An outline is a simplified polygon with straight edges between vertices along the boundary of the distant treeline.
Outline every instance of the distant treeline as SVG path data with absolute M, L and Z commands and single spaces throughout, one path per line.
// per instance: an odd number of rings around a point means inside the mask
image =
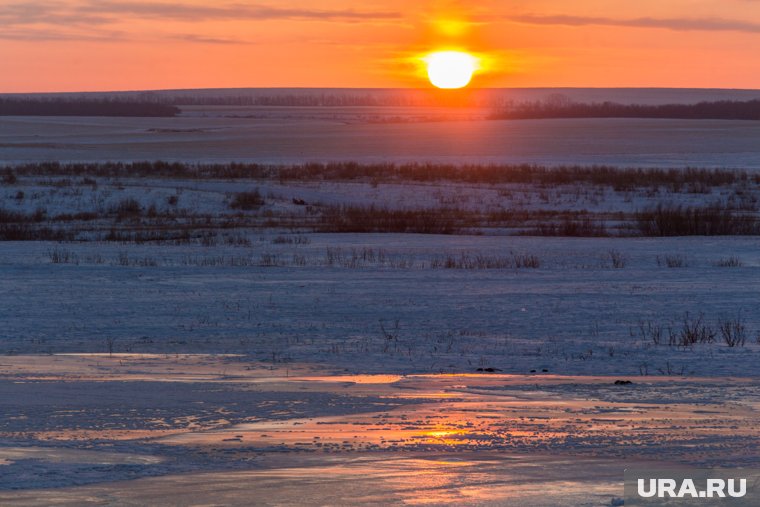
M 175 106 L 161 103 L 124 100 L 100 99 L 42 99 L 0 98 L 0 116 L 90 116 L 123 117 L 174 117 L 181 111 Z
M 412 98 L 406 98 L 398 96 L 387 97 L 380 97 L 369 94 L 354 95 L 348 94 L 313 94 L 303 95 L 289 94 L 287 95 L 238 96 L 219 96 L 213 97 L 189 96 L 182 96 L 171 98 L 168 102 L 174 105 L 197 106 L 283 106 L 292 107 L 329 107 L 352 106 L 397 106 L 416 105 L 416 100 Z
M 158 99 L 173 105 L 182 106 L 261 106 L 294 107 L 420 107 L 445 106 L 472 107 L 493 107 L 495 102 L 469 95 L 465 92 L 454 90 L 444 94 L 433 91 L 422 91 L 416 90 L 398 94 L 346 93 L 288 94 L 278 94 L 251 96 L 178 96 L 167 99 Z
M 694 104 L 676 104 L 654 105 L 624 104 L 610 102 L 594 103 L 576 103 L 565 100 L 550 100 L 534 102 L 516 103 L 497 111 L 491 118 L 496 119 L 547 119 L 570 118 L 649 118 L 672 119 L 712 119 L 735 120 L 760 120 L 760 100 L 701 102 Z

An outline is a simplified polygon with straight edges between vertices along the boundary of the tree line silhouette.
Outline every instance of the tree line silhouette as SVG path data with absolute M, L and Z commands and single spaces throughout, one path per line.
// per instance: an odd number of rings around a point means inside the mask
M 249 106 L 304 107 L 419 107 L 444 105 L 451 102 L 452 98 L 456 99 L 456 105 L 477 107 L 489 105 L 485 99 L 467 95 L 463 92 L 447 90 L 444 94 L 439 91 L 421 90 L 408 90 L 403 93 L 386 94 L 369 92 L 365 93 L 314 93 L 292 94 L 243 95 L 223 96 L 203 96 L 183 95 L 157 99 L 178 106 Z
M 648 118 L 671 119 L 712 119 L 735 120 L 760 120 L 760 100 L 699 102 L 694 104 L 671 104 L 657 105 L 623 104 L 611 102 L 593 103 L 577 103 L 566 100 L 541 101 L 512 104 L 491 115 L 491 119 L 548 119 L 571 118 Z
M 118 117 L 174 117 L 181 111 L 178 107 L 166 104 L 128 100 L 98 99 L 64 99 L 60 98 L 44 99 L 14 98 L 0 98 L 0 116 L 95 116 Z
M 136 98 L 123 97 L 97 98 L 42 98 L 0 97 L 0 116 L 101 116 L 124 117 L 173 117 L 180 113 L 180 106 L 289 106 L 293 107 L 408 106 L 459 106 L 472 105 L 488 106 L 487 101 L 478 100 L 466 93 L 441 95 L 422 91 L 407 94 L 377 95 L 371 93 L 359 94 L 324 93 L 247 96 L 191 96 L 160 97 L 146 93 Z M 708 119 L 741 120 L 760 120 L 760 99 L 745 101 L 726 100 L 691 104 L 667 104 L 659 105 L 625 104 L 610 102 L 588 103 L 577 103 L 564 96 L 558 94 L 541 101 L 516 102 L 490 101 L 494 111 L 488 118 L 495 119 L 615 118 Z

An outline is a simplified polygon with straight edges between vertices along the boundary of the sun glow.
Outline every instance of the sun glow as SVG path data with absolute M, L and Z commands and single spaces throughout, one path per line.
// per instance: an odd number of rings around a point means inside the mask
M 456 89 L 465 87 L 469 84 L 474 74 L 479 68 L 479 59 L 468 53 L 460 51 L 439 51 L 428 55 L 422 60 L 426 63 L 428 77 L 431 83 L 438 88 L 447 89 Z

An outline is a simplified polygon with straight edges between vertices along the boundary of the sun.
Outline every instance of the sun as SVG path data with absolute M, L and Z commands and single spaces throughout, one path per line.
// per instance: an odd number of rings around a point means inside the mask
M 468 53 L 460 51 L 441 51 L 428 54 L 423 60 L 426 64 L 428 77 L 431 83 L 438 88 L 447 89 L 456 89 L 465 87 L 469 84 L 474 74 L 479 69 L 479 63 L 476 57 Z

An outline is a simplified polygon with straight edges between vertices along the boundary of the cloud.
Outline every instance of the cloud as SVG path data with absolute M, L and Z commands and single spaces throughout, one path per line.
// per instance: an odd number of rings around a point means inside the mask
M 0 27 L 7 28 L 22 25 L 49 24 L 66 26 L 87 24 L 92 25 L 104 24 L 110 21 L 109 17 L 68 8 L 59 2 L 42 1 L 40 2 L 29 2 L 0 5 Z
M 326 9 L 296 8 L 244 3 L 220 3 L 208 5 L 201 5 L 180 1 L 149 2 L 134 0 L 81 0 L 69 2 L 58 0 L 44 0 L 38 1 L 24 0 L 6 4 L 0 3 L 0 40 L 44 41 L 49 40 L 119 41 L 130 39 L 130 35 L 107 30 L 115 25 L 130 20 L 141 19 L 198 23 L 209 21 L 244 20 L 251 21 L 288 20 L 353 23 L 362 22 L 386 22 L 400 19 L 402 14 L 391 11 L 366 11 L 350 9 Z M 206 44 L 243 44 L 247 41 L 231 38 L 221 38 L 200 33 L 159 35 L 157 37 Z
M 175 40 L 194 43 L 205 44 L 223 45 L 246 44 L 250 44 L 250 42 L 244 40 L 233 38 L 220 38 L 195 34 L 176 34 L 169 37 Z
M 564 15 L 538 15 L 527 14 L 506 17 L 507 20 L 525 24 L 540 25 L 588 26 L 592 25 L 647 28 L 658 28 L 679 31 L 729 31 L 751 33 L 760 33 L 760 23 L 754 23 L 750 21 L 746 21 L 718 18 L 656 18 L 646 17 L 626 19 Z
M 7 29 L 0 31 L 0 40 L 7 40 L 37 42 L 42 41 L 80 41 L 103 42 L 113 42 L 122 41 L 127 39 L 126 34 L 118 31 L 90 31 L 86 32 L 65 30 L 57 30 L 23 27 L 25 28 L 17 28 Z
M 402 17 L 399 13 L 388 11 L 357 11 L 352 9 L 340 10 L 311 9 L 307 8 L 287 8 L 262 5 L 253 5 L 238 3 L 210 6 L 168 2 L 154 2 L 148 3 L 132 1 L 105 1 L 91 1 L 81 9 L 86 12 L 109 15 L 115 14 L 146 18 L 156 18 L 189 21 L 199 21 L 237 19 L 264 20 L 279 19 L 301 19 L 339 21 L 350 21 L 396 19 Z
M 258 4 L 224 3 L 209 6 L 177 2 L 153 2 L 106 0 L 88 0 L 76 3 L 68 3 L 50 0 L 39 2 L 24 1 L 0 6 L 0 27 L 6 27 L 31 24 L 78 25 L 88 24 L 97 25 L 138 18 L 196 22 L 215 20 L 312 20 L 348 22 L 392 20 L 402 18 L 400 13 L 389 11 L 358 11 L 353 9 L 335 10 L 321 9 L 276 7 Z

